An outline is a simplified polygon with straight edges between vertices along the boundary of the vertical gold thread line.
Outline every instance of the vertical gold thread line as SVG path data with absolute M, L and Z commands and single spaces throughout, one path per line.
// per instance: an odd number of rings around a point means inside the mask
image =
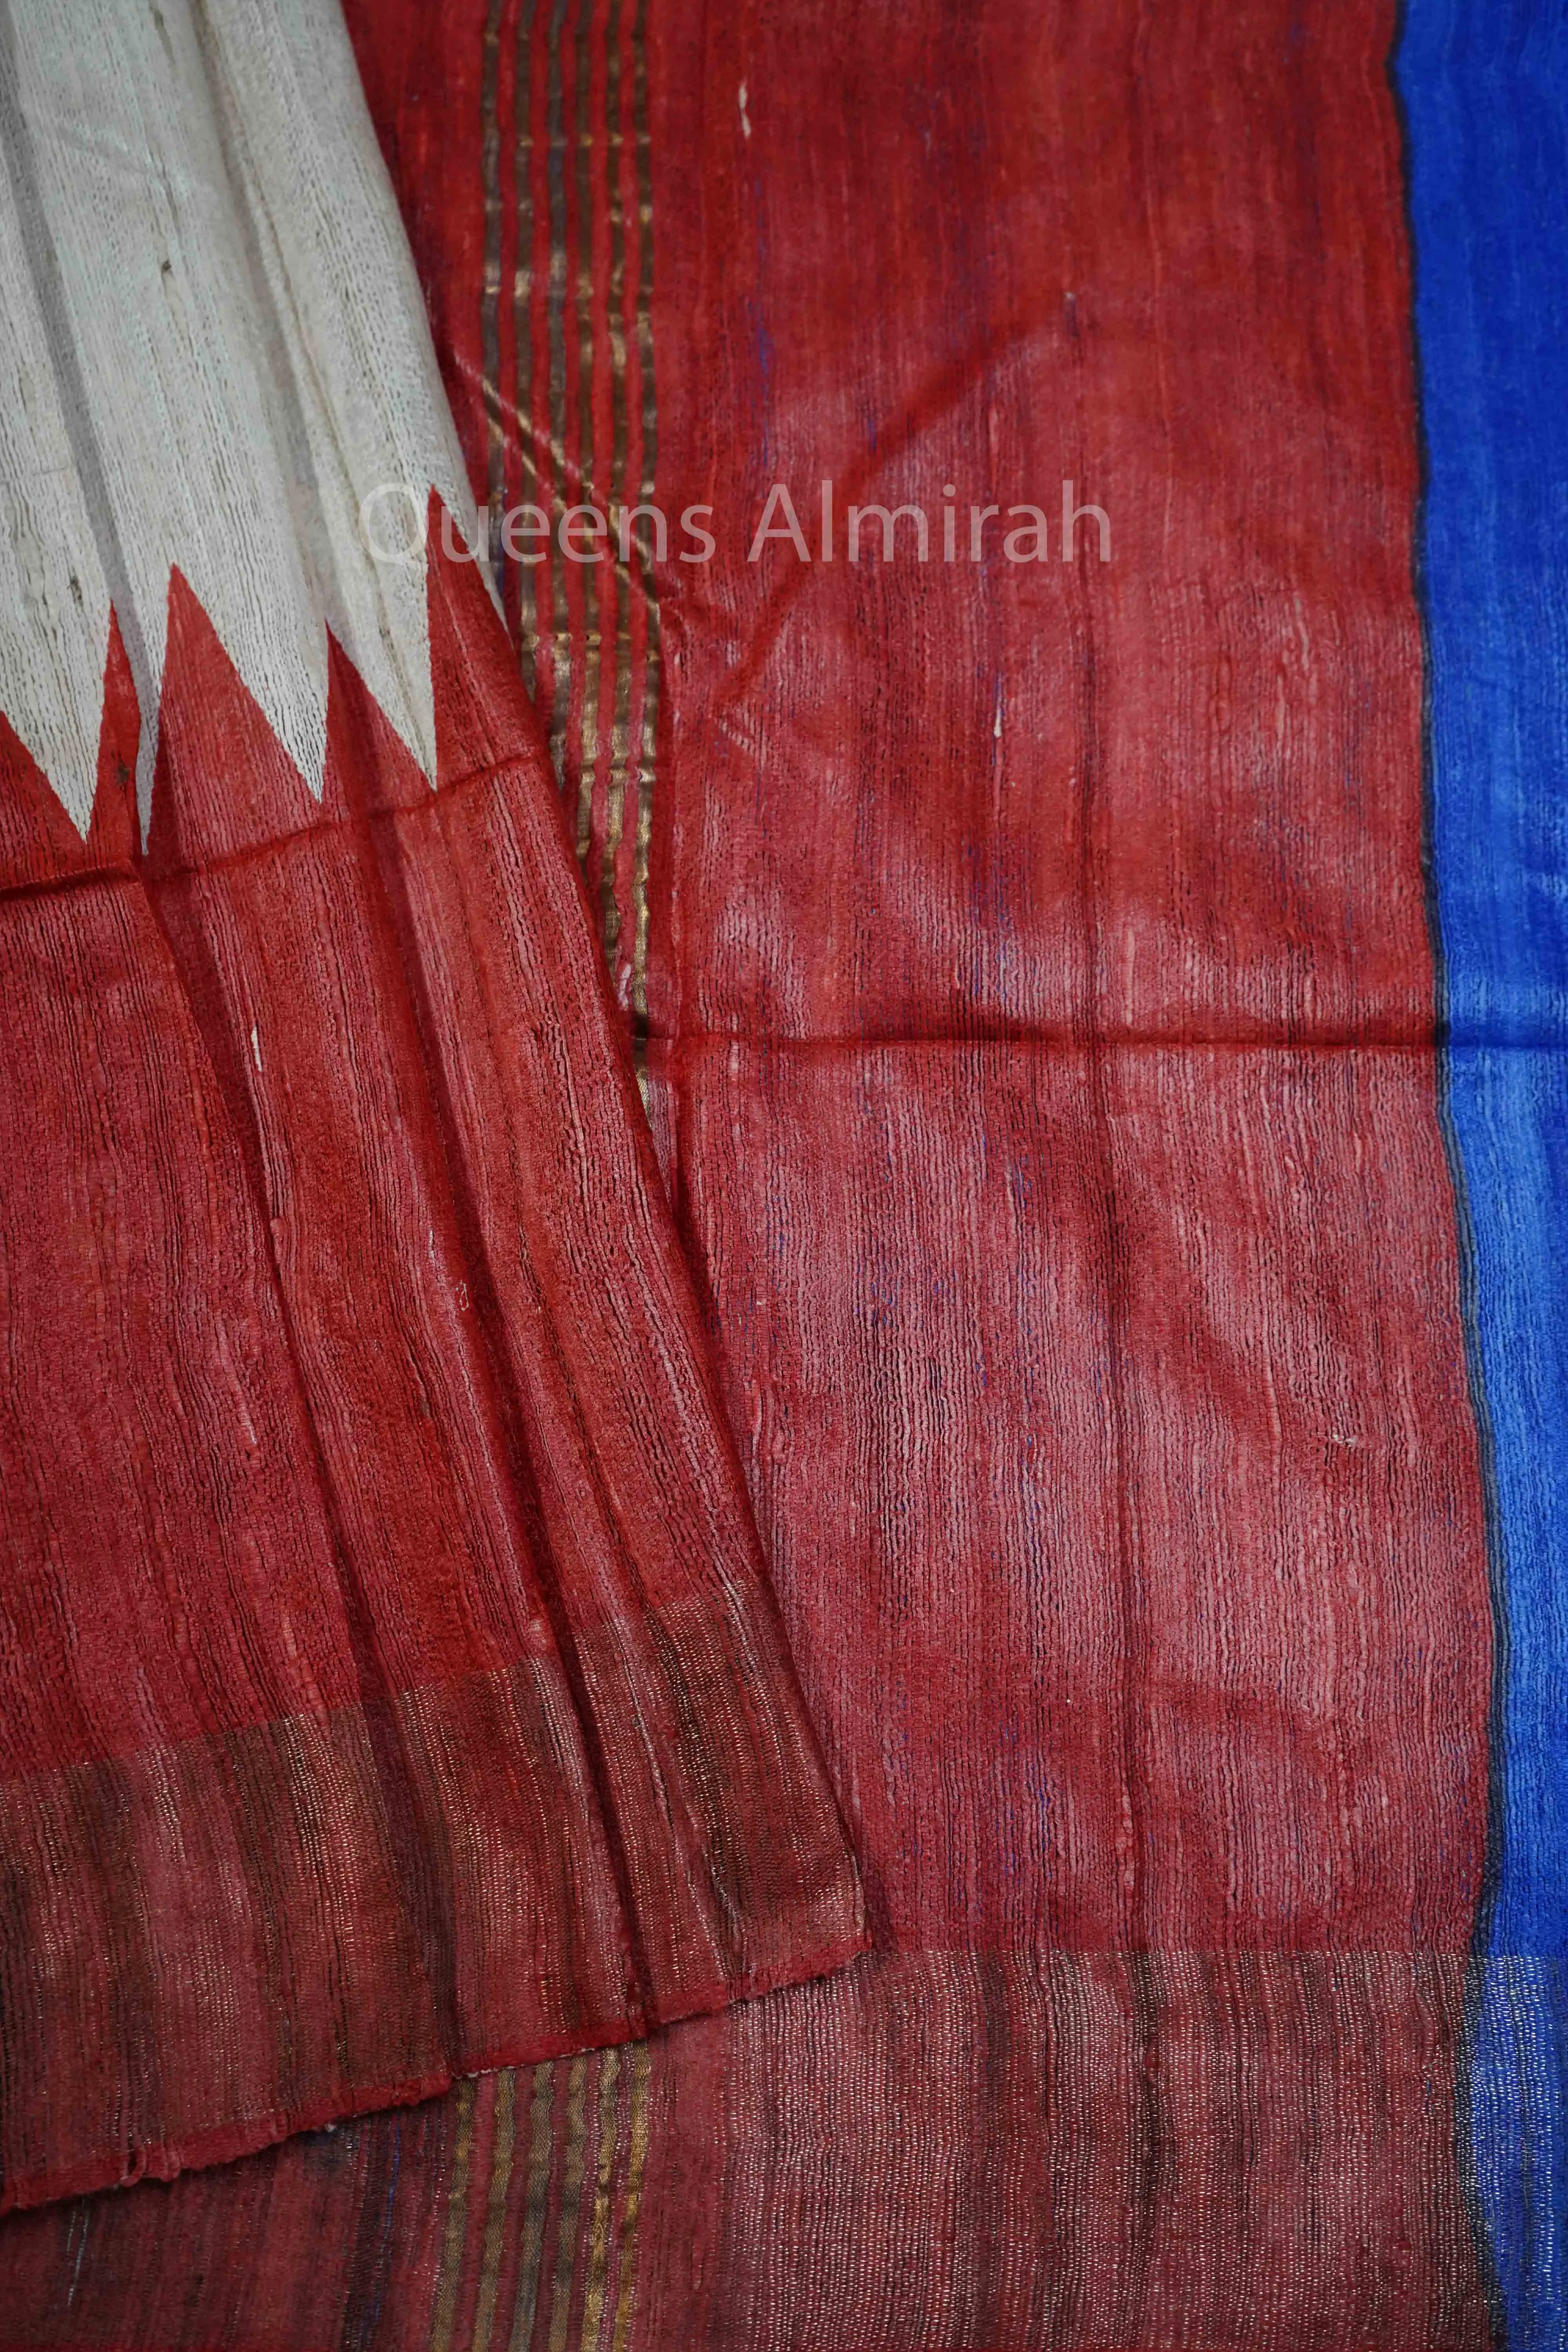
M 482 41 L 481 107 L 485 243 L 481 306 L 481 348 L 487 427 L 488 551 L 493 575 L 504 606 L 505 593 L 500 532 L 505 504 L 506 434 L 504 411 L 500 397 L 500 299 L 503 209 L 500 179 L 500 127 L 499 112 L 500 37 L 505 0 L 489 0 Z
M 585 2098 L 587 2060 L 582 2055 L 573 2059 L 569 2074 L 565 2153 L 554 2272 L 550 2311 L 549 2352 L 564 2352 L 569 2323 L 584 2167 L 586 2128 Z
M 653 200 L 647 55 L 647 0 L 637 0 L 633 28 L 633 90 L 634 147 L 637 191 L 638 258 L 637 324 L 641 384 L 642 471 L 640 499 L 653 500 L 657 467 L 657 411 L 652 331 L 653 268 Z M 647 986 L 649 925 L 648 891 L 661 671 L 660 618 L 652 570 L 644 561 L 644 583 L 647 604 L 647 647 L 643 687 L 637 817 L 634 857 L 634 924 L 633 983 L 634 1042 L 640 1081 L 646 1063 L 647 1026 Z
M 433 2308 L 429 2352 L 448 2352 L 454 2322 L 467 2220 L 468 2184 L 473 2134 L 476 2082 L 470 2076 L 460 2083 L 456 2098 L 457 2121 L 452 2174 L 448 2195 L 440 2264 Z
M 645 2042 L 633 2046 L 631 2113 L 629 2121 L 627 2174 L 624 2200 L 616 2306 L 610 2352 L 626 2352 L 635 2314 L 638 2221 L 649 2133 L 648 2097 L 650 2058 L 648 2045 Z
M 616 886 L 616 866 L 623 835 L 629 743 L 632 653 L 630 564 L 619 557 L 618 510 L 635 502 L 628 498 L 628 424 L 626 386 L 625 210 L 621 182 L 624 156 L 624 90 L 621 58 L 623 33 L 622 0 L 610 0 L 606 38 L 606 121 L 609 274 L 606 300 L 610 362 L 612 438 L 610 494 L 612 526 L 617 532 L 613 576 L 616 598 L 615 685 L 605 814 L 605 837 L 600 899 L 601 929 L 608 967 L 614 982 L 619 947 L 621 911 Z
M 517 2288 L 509 2352 L 527 2352 L 533 2334 L 548 2200 L 553 2167 L 554 2063 L 549 2061 L 535 2067 L 530 2113 L 530 2155 Z
M 618 2088 L 621 2060 L 618 2049 L 609 2049 L 601 2061 L 597 2165 L 590 2229 L 588 2273 L 584 2289 L 583 2319 L 580 2341 L 581 2352 L 597 2352 L 605 2294 L 611 2188 L 618 2146 Z
M 595 361 L 593 247 L 595 215 L 593 176 L 592 58 L 595 0 L 578 0 L 574 55 L 574 116 L 577 213 L 577 263 L 575 284 L 578 363 L 578 477 L 585 496 L 595 476 Z M 597 709 L 600 670 L 598 564 L 582 566 L 584 620 L 582 699 L 578 745 L 579 774 L 576 844 L 579 865 L 587 866 L 592 834 L 592 808 L 597 761 Z
M 537 503 L 539 487 L 533 407 L 532 301 L 534 233 L 532 108 L 532 53 L 536 0 L 522 0 L 517 33 L 515 86 L 514 190 L 517 213 L 517 244 L 512 293 L 515 354 L 515 413 L 519 429 L 521 486 L 524 501 Z M 536 686 L 537 609 L 533 565 L 519 562 L 520 654 L 525 686 L 531 697 Z
M 495 2133 L 481 2268 L 470 2352 L 488 2352 L 494 2317 L 504 2236 L 507 2203 L 511 2177 L 514 2139 L 515 2072 L 507 2069 L 496 2077 Z
M 621 2051 L 612 2048 L 601 2057 L 594 2201 L 590 2218 L 587 2272 L 584 2284 L 580 2352 L 596 2352 L 605 2307 L 614 2181 L 619 2147 Z
M 558 783 L 563 781 L 571 688 L 572 650 L 564 558 L 560 545 L 560 524 L 567 500 L 563 497 L 566 433 L 565 331 L 567 256 L 565 239 L 564 127 L 561 53 L 567 0 L 552 0 L 548 29 L 546 176 L 550 247 L 547 294 L 548 329 L 548 390 L 551 441 L 552 452 L 550 559 L 552 603 L 551 639 L 552 680 L 550 749 Z

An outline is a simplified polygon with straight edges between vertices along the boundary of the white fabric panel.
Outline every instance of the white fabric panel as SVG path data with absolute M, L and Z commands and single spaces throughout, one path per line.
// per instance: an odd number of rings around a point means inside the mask
M 87 831 L 94 796 L 110 599 L 81 495 L 52 363 L 8 179 L 0 175 L 0 708 L 51 782 L 80 831 Z
M 0 0 L 0 76 L 11 75 L 9 180 L 19 234 L 0 248 L 0 304 L 42 320 L 55 394 L 74 452 L 75 509 L 53 520 L 67 575 L 98 558 L 100 572 L 75 624 L 63 614 L 71 656 L 46 661 L 44 606 L 23 601 L 20 633 L 0 641 L 0 704 L 79 816 L 80 758 L 55 747 L 97 737 L 106 625 L 103 582 L 120 612 L 144 712 L 140 797 L 149 806 L 171 565 L 179 564 L 247 685 L 313 789 L 320 790 L 325 740 L 326 625 L 330 624 L 426 772 L 435 766 L 424 566 L 374 563 L 359 532 L 360 500 L 383 482 L 440 488 L 471 541 L 475 518 L 410 259 L 334 0 Z M 15 437 L 0 440 L 1 481 L 15 500 L 29 454 Z M 60 675 L 68 677 L 71 719 L 46 715 Z
M 266 7 L 226 0 L 207 10 L 221 69 L 218 79 L 262 268 L 306 430 L 316 499 L 305 508 L 321 536 L 314 552 L 326 616 L 394 725 L 430 775 L 435 758 L 424 567 L 368 562 L 358 522 L 361 500 L 384 483 L 437 488 L 473 545 L 475 509 L 429 335 L 424 301 L 336 0 L 274 0 Z M 384 531 L 395 543 L 407 510 L 395 501 Z

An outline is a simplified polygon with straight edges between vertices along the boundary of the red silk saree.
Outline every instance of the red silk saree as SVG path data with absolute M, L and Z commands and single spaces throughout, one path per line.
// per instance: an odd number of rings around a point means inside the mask
M 873 1951 L 834 1974 L 596 2055 L 563 2055 L 172 2185 L 13 2221 L 0 2249 L 18 2342 L 670 2347 L 1002 2352 L 1005 2347 L 1480 2347 L 1494 2326 L 1464 2115 L 1468 1991 L 1488 1860 L 1493 1649 L 1483 1450 L 1467 1370 L 1462 1229 L 1446 1145 L 1424 841 L 1423 652 L 1414 559 L 1420 468 L 1401 127 L 1386 70 L 1392 11 L 675 9 L 522 0 L 353 1 L 349 28 L 410 239 L 520 677 L 532 697 L 805 1702 L 862 1872 Z M 535 1015 L 522 959 L 497 984 Z

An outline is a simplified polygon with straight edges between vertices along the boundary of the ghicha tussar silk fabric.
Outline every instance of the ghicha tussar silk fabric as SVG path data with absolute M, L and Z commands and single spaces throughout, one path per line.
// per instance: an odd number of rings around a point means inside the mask
M 1541 5 L 1173 6 L 680 6 L 668 0 L 349 0 L 349 30 L 405 221 L 512 647 L 479 698 L 532 694 L 809 1712 L 861 1864 L 875 1950 L 839 1971 L 604 2052 L 564 2053 L 175 2181 L 12 2218 L 0 2233 L 5 2336 L 20 2345 L 427 2346 L 434 2352 L 1352 2351 L 1563 2343 L 1561 1809 L 1562 1304 L 1563 680 L 1551 484 L 1567 415 L 1553 285 L 1568 201 L 1564 27 Z M 178 961 L 178 904 L 263 955 L 279 917 L 233 895 L 205 801 L 187 793 L 142 868 Z M 437 1067 L 540 1019 L 554 972 L 483 952 L 490 992 L 406 1015 Z M 388 748 L 372 801 L 345 752 L 342 808 L 403 842 L 415 779 Z M 424 968 L 460 923 L 437 878 L 387 919 Z M 476 566 L 433 555 L 431 591 L 493 646 Z M 923 561 L 910 515 L 850 559 L 853 503 L 926 515 Z M 617 546 L 613 510 L 645 504 L 671 520 L 668 546 Z M 572 559 L 571 509 L 605 517 L 602 563 Z M 1021 562 L 999 540 L 1019 500 L 1047 527 Z M 753 536 L 782 485 L 800 535 Z M 534 505 L 550 529 L 510 542 L 499 526 Z M 464 1154 L 488 1165 L 489 1084 Z
M 453 521 L 468 502 L 420 306 L 341 20 L 321 8 L 142 12 L 106 5 L 92 18 L 5 17 L 5 300 L 16 334 L 4 461 L 13 623 L 0 675 L 0 940 L 10 1017 L 1 1097 L 5 1543 L 1 1603 L 0 2200 L 19 2206 L 236 2156 L 295 2129 L 443 2089 L 457 2074 L 602 2045 L 842 1960 L 864 1941 L 857 1875 L 789 1663 L 540 737 L 499 619 Z M 379 569 L 352 549 L 358 495 L 396 459 L 429 502 L 431 562 Z

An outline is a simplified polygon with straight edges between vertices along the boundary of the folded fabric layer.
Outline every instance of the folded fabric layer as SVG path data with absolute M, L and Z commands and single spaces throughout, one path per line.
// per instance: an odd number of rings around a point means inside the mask
M 123 788 L 135 755 L 134 708 L 111 677 L 99 813 L 84 845 L 13 739 L 6 744 L 0 940 L 13 1022 L 1 1085 L 6 1368 L 0 1433 L 6 1492 L 2 1740 L 6 1891 L 0 1988 L 6 2062 L 0 2122 L 6 2202 L 32 2202 L 199 2155 L 212 2161 L 374 2096 L 417 2096 L 448 2074 L 405 1866 L 423 1867 L 387 1806 L 389 1722 L 360 1708 L 354 1636 L 261 1213 L 199 1033 L 132 858 L 134 818 Z
M 451 5 L 437 30 L 388 5 L 351 8 L 372 102 L 404 194 L 474 483 L 497 506 L 649 495 L 669 522 L 657 638 L 631 643 L 631 707 L 666 694 L 657 772 L 635 777 L 639 865 L 601 743 L 610 687 L 588 650 L 622 610 L 620 580 L 509 564 L 503 593 L 538 682 L 634 1028 L 684 1234 L 715 1304 L 726 1388 L 795 1651 L 863 1860 L 882 1956 L 828 1990 L 671 2039 L 652 2116 L 632 2339 L 643 2345 L 1479 2344 L 1490 2326 L 1463 2172 L 1461 2003 L 1486 1862 L 1492 1646 L 1482 1460 L 1467 1380 L 1460 1244 L 1442 1128 L 1423 861 L 1422 654 L 1411 557 L 1419 475 L 1397 119 L 1385 76 L 1393 13 L 1053 11 L 658 12 L 567 16 Z M 587 131 L 603 177 L 551 179 L 551 142 Z M 631 225 L 651 189 L 660 236 L 650 302 Z M 485 2274 L 477 2221 L 455 2294 L 457 2340 Z M 801 537 L 753 541 L 776 484 L 789 490 Z M 682 562 L 688 509 L 715 534 L 711 562 Z M 1008 559 L 1027 501 L 1045 527 Z M 731 2154 L 681 2169 L 705 2135 Z
M 0 664 L 0 952 L 15 1022 L 0 1088 L 6 1354 L 0 1451 L 8 1499 L 0 1612 L 0 1795 L 8 1891 L 0 1923 L 0 2200 L 12 2206 L 234 2156 L 297 2128 L 441 2088 L 457 2074 L 605 2043 L 840 1961 L 864 1941 L 856 1873 L 789 1664 L 538 731 L 490 597 L 437 485 L 459 477 L 417 302 L 339 21 L 321 8 L 142 13 L 105 3 L 79 89 L 62 23 L 0 24 L 8 162 L 1 295 L 19 334 L 19 409 L 0 450 L 17 624 Z M 376 566 L 351 530 L 368 472 L 396 460 L 432 560 Z M 79 214 L 119 185 L 134 230 L 131 287 L 94 280 Z M 93 789 L 80 785 L 82 642 L 101 625 Z M 153 419 L 110 403 L 96 372 L 118 328 L 133 391 Z M 291 183 L 278 109 L 291 96 L 311 177 Z M 366 320 L 390 375 L 361 378 L 345 360 Z M 198 588 L 228 530 L 240 577 Z M 107 110 L 70 174 L 89 97 Z M 144 852 L 133 779 L 152 788 Z M 199 376 L 210 412 L 178 406 Z
M 367 90 L 405 200 L 473 481 L 493 514 L 540 499 L 556 529 L 542 563 L 504 549 L 503 601 L 552 740 L 686 1244 L 713 1312 L 724 1391 L 810 1705 L 855 1831 L 879 1951 L 841 1976 L 611 2057 L 524 2072 L 150 2196 L 26 2221 L 0 2252 L 23 2339 L 111 2342 L 149 2308 L 176 2342 L 731 2350 L 1484 2346 L 1492 2327 L 1461 2128 L 1472 1937 L 1486 1879 L 1492 1648 L 1483 1462 L 1467 1380 L 1461 1238 L 1446 1158 L 1423 861 L 1422 656 L 1411 556 L 1419 472 L 1390 9 L 698 9 L 355 1 Z M 655 480 L 670 538 L 645 562 L 574 566 L 557 534 L 574 505 L 649 502 Z M 749 550 L 774 483 L 788 487 L 803 532 Z M 891 559 L 874 518 L 848 561 L 848 506 L 907 508 Z M 1002 542 L 1023 501 L 1046 518 L 1046 561 Z M 679 516 L 705 507 L 713 560 L 683 564 Z
M 13 2219 L 0 2245 L 11 2339 L 26 2345 L 446 2347 L 954 2347 L 1312 2346 L 1480 2347 L 1489 2336 L 1441 2086 L 1454 2067 L 1466 1963 L 1436 1955 L 1037 1953 L 894 1955 L 638 2045 L 463 2084 L 451 2097 L 295 2139 L 261 2158 L 155 2189 Z M 1331 2336 L 1301 2325 L 1306 2313 L 1335 2315 Z

